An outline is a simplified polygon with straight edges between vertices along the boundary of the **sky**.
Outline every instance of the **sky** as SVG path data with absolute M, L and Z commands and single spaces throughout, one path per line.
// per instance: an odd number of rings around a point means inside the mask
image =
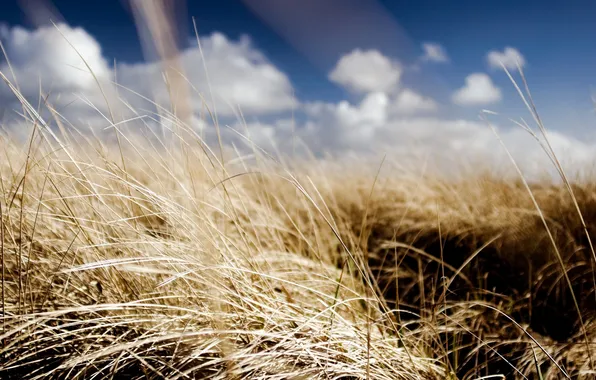
M 247 131 L 257 144 L 289 150 L 287 141 L 298 136 L 315 154 L 355 152 L 359 154 L 397 152 L 456 158 L 466 154 L 473 159 L 506 160 L 493 131 L 479 116 L 484 109 L 499 114 L 488 117 L 509 150 L 529 169 L 549 164 L 538 143 L 512 121 L 526 120 L 533 129 L 536 125 L 502 66 L 506 66 L 519 84 L 518 62 L 523 69 L 531 92 L 556 152 L 571 166 L 590 165 L 596 157 L 596 118 L 593 99 L 596 69 L 596 16 L 596 4 L 592 1 L 488 1 L 290 0 L 222 0 L 188 1 L 174 0 L 179 49 L 186 75 L 193 86 L 191 101 L 196 125 L 209 133 L 214 127 L 200 115 L 209 87 L 215 98 L 207 104 L 216 108 L 220 120 L 232 129 Z M 71 123 L 97 124 L 104 129 L 103 98 L 79 53 L 101 81 L 117 83 L 133 91 L 117 90 L 118 97 L 139 111 L 150 112 L 152 107 L 132 91 L 165 103 L 169 98 L 161 80 L 160 69 L 143 50 L 131 8 L 126 0 L 78 1 L 5 0 L 0 5 L 0 37 L 9 59 L 0 60 L 0 71 L 18 83 L 21 93 L 33 103 L 39 100 L 39 92 L 51 93 L 50 101 Z M 0 121 L 4 127 L 18 128 L 18 104 L 7 86 L 0 84 Z M 195 19 L 204 54 L 199 52 L 191 18 Z M 237 133 L 228 133 L 229 143 L 237 143 Z M 15 80 L 7 62 L 11 62 Z M 237 116 L 241 109 L 244 121 Z

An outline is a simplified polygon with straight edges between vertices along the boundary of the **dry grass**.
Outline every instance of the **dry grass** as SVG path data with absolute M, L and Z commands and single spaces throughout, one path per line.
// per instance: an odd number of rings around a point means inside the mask
M 580 309 L 590 346 L 595 338 L 593 259 L 568 188 L 543 183 L 531 187 L 556 244 L 556 253 L 524 184 L 478 175 L 457 182 L 396 171 L 379 175 L 372 169 L 343 170 L 345 163 L 309 163 L 291 171 L 261 154 L 251 163 L 216 164 L 217 157 L 206 153 L 200 139 L 187 135 L 185 149 L 156 147 L 156 141 L 127 136 L 121 151 L 116 145 L 64 135 L 54 141 L 40 125 L 32 125 L 32 141 L 21 144 L 6 136 L 2 140 L 1 188 L 2 252 L 2 358 L 0 372 L 3 378 L 337 378 L 410 379 L 475 378 L 497 374 L 521 378 L 585 378 L 593 370 L 582 328 L 556 258 L 558 253 L 564 260 Z M 573 192 L 591 235 L 596 225 L 596 192 L 592 184 L 574 185 Z
M 284 188 L 278 195 L 257 190 L 263 175 L 222 182 L 222 167 L 208 167 L 202 150 L 194 146 L 184 158 L 176 151 L 151 151 L 149 144 L 137 144 L 124 152 L 128 172 L 119 169 L 120 154 L 115 146 L 68 144 L 57 150 L 35 134 L 29 157 L 27 147 L 5 139 L 1 142 L 7 159 L 2 161 L 2 365 L 0 369 L 3 378 L 330 378 L 387 378 L 430 379 L 443 376 L 441 363 L 432 358 L 423 342 L 403 341 L 393 330 L 393 324 L 357 274 L 339 270 L 328 253 L 318 258 L 303 255 L 304 245 L 315 243 L 295 234 L 283 209 L 298 207 L 319 224 L 323 216 L 307 204 L 305 196 L 287 195 Z M 338 243 L 329 229 L 320 226 L 319 250 Z M 293 220 L 298 230 L 311 231 L 308 221 Z
M 401 170 L 381 170 L 347 162 L 292 162 L 292 169 L 253 147 L 252 156 L 214 154 L 188 123 L 187 92 L 171 103 L 175 113 L 159 107 L 160 120 L 173 128 L 165 139 L 122 132 L 110 110 L 112 142 L 65 127 L 49 127 L 1 72 L 22 104 L 30 137 L 25 143 L 7 134 L 0 139 L 0 233 L 1 285 L 0 378 L 7 379 L 241 379 L 471 379 L 510 378 L 548 379 L 593 377 L 596 369 L 592 354 L 596 340 L 596 260 L 590 238 L 596 231 L 596 184 L 533 182 L 472 173 L 458 181 Z M 138 11 L 137 16 L 152 19 L 158 54 L 169 63 L 168 79 L 176 71 L 175 52 L 161 51 L 170 44 L 157 8 Z M 182 88 L 179 78 L 167 83 Z

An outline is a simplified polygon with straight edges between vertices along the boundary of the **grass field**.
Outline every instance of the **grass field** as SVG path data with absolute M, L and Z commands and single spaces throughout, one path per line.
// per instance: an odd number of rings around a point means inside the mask
M 44 118 L 10 85 L 23 107 L 23 127 L 0 134 L 0 246 L 1 276 L 0 379 L 453 379 L 586 379 L 596 375 L 596 253 L 591 239 L 596 232 L 596 181 L 589 176 L 570 181 L 553 155 L 553 178 L 528 181 L 515 170 L 510 175 L 477 169 L 452 177 L 433 171 L 423 173 L 388 160 L 371 165 L 354 159 L 314 159 L 272 156 L 249 143 L 249 152 L 205 144 L 201 134 L 184 121 L 190 110 L 175 102 L 154 118 L 170 129 L 163 134 L 150 128 L 128 133 L 112 117 L 108 131 L 100 136 L 72 128 L 47 104 Z M 157 52 L 171 58 L 175 52 Z
M 52 132 L 38 122 L 30 124 L 27 141 L 2 136 L 1 189 L 2 332 L 0 377 L 8 379 L 77 378 L 276 378 L 280 379 L 345 378 L 397 379 L 496 378 L 489 375 L 536 379 L 585 378 L 593 374 L 593 342 L 596 337 L 593 234 L 596 227 L 596 190 L 592 182 L 554 184 L 547 181 L 530 183 L 483 174 L 469 174 L 457 180 L 395 169 L 382 171 L 348 162 L 306 161 L 285 165 L 258 150 L 245 158 L 213 154 L 192 131 L 179 124 L 180 131 L 166 140 L 122 133 L 119 145 L 72 131 Z

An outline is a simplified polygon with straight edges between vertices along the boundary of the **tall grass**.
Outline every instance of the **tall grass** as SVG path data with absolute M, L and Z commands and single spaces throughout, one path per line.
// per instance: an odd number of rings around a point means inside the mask
M 525 378 L 585 377 L 591 371 L 587 345 L 593 343 L 595 310 L 591 252 L 587 238 L 593 231 L 596 208 L 594 185 L 526 183 L 475 175 L 455 183 L 432 175 L 421 178 L 405 171 L 380 174 L 363 166 L 346 172 L 340 162 L 309 162 L 290 169 L 265 156 L 219 164 L 198 137 L 171 144 L 122 132 L 122 147 L 75 135 L 53 136 L 37 122 L 31 122 L 30 139 L 24 142 L 2 136 L 3 160 L 0 167 L 2 196 L 2 361 L 0 372 L 4 378 L 337 378 L 476 378 L 500 373 Z M 561 274 L 561 261 L 569 281 Z M 120 163 L 124 156 L 126 173 Z
M 2 373 L 4 377 L 47 378 L 103 377 L 196 378 L 262 377 L 299 378 L 349 376 L 432 378 L 443 372 L 437 361 L 426 357 L 425 347 L 391 333 L 390 315 L 382 312 L 377 294 L 366 297 L 365 285 L 355 269 L 363 264 L 354 260 L 344 274 L 336 265 L 338 240 L 331 231 L 330 217 L 310 184 L 302 185 L 297 178 L 262 167 L 260 176 L 222 177 L 229 170 L 202 164 L 200 141 L 187 141 L 186 157 L 177 149 L 154 148 L 149 142 L 132 144 L 133 136 L 125 138 L 131 146 L 104 146 L 98 141 L 71 145 L 42 137 L 47 131 L 33 127 L 28 150 L 7 136 L 3 137 L 2 190 L 2 291 Z M 301 193 L 283 191 L 277 194 L 266 189 L 272 179 L 281 188 L 301 189 Z M 118 162 L 124 156 L 127 172 Z M 314 231 L 319 239 L 307 237 Z
M 558 184 L 542 181 L 512 180 L 485 173 L 470 174 L 455 182 L 437 175 L 420 176 L 384 161 L 382 169 L 347 162 L 306 160 L 289 163 L 250 144 L 251 154 L 244 155 L 207 145 L 190 123 L 184 96 L 168 109 L 157 104 L 158 115 L 133 118 L 141 123 L 152 117 L 168 132 L 160 136 L 151 128 L 131 133 L 120 127 L 133 120 L 117 120 L 114 112 L 108 119 L 117 143 L 63 125 L 61 116 L 46 103 L 54 120 L 47 119 L 21 95 L 16 84 L 0 73 L 22 105 L 29 138 L 20 141 L 8 132 L 0 136 L 0 259 L 2 264 L 0 377 L 9 379 L 134 378 L 211 379 L 248 378 L 299 379 L 439 379 L 520 378 L 537 379 L 586 378 L 594 375 L 592 351 L 596 336 L 593 233 L 596 229 L 596 185 L 592 182 L 574 183 L 567 177 L 548 144 L 544 146 L 563 180 Z M 524 98 L 542 132 L 546 131 L 530 98 Z M 153 27 L 163 46 L 169 37 Z M 173 87 L 186 85 L 179 79 L 167 81 Z M 164 70 L 167 76 L 176 77 L 176 70 Z M 157 52 L 171 59 L 175 52 Z M 153 17 L 141 10 L 138 17 Z

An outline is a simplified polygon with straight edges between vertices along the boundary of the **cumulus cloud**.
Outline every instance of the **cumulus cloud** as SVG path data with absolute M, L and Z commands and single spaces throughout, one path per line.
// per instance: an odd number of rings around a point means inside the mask
M 366 117 L 361 105 L 338 104 L 325 104 L 311 114 L 307 122 L 297 129 L 299 138 L 316 153 L 331 152 L 339 156 L 358 153 L 362 160 L 374 153 L 387 154 L 389 158 L 399 159 L 400 163 L 418 169 L 427 164 L 430 170 L 436 170 L 441 173 L 453 173 L 467 164 L 492 170 L 505 174 L 514 174 L 514 168 L 505 150 L 489 126 L 485 122 L 460 119 L 446 119 L 438 117 L 392 116 L 385 114 L 378 118 Z M 525 131 L 520 128 L 495 124 L 498 134 L 517 164 L 528 178 L 537 178 L 546 174 L 557 177 L 556 171 L 549 158 L 537 141 Z M 592 164 L 596 158 L 596 151 L 593 144 L 583 142 L 562 133 L 552 132 L 548 134 L 549 140 L 566 171 L 573 173 Z M 290 141 L 282 132 L 276 135 L 275 141 Z
M 437 103 L 432 98 L 423 96 L 410 89 L 403 89 L 396 97 L 394 103 L 395 111 L 400 114 L 413 114 L 421 112 L 429 112 L 436 111 L 438 107 Z
M 293 87 L 288 77 L 267 60 L 265 56 L 253 47 L 250 39 L 246 36 L 241 37 L 239 41 L 232 41 L 222 34 L 216 32 L 209 36 L 201 38 L 203 57 L 197 47 L 192 47 L 182 52 L 181 59 L 186 79 L 197 91 L 193 91 L 192 102 L 196 109 L 200 109 L 204 101 L 212 107 L 210 94 L 212 91 L 218 115 L 233 116 L 238 106 L 245 115 L 274 113 L 289 110 L 298 105 L 293 95 Z M 155 63 L 122 64 L 118 69 L 119 82 L 125 87 L 138 90 L 142 86 L 141 93 L 153 93 L 155 98 L 161 102 L 167 101 L 170 96 L 161 76 L 162 65 Z M 204 56 L 207 73 L 203 70 L 202 59 Z
M 488 63 L 491 68 L 501 69 L 502 65 L 509 70 L 517 70 L 517 63 L 523 68 L 526 62 L 522 54 L 516 49 L 512 47 L 506 47 L 502 52 L 495 50 L 490 51 L 487 55 L 487 59 Z
M 429 43 L 423 43 L 422 46 L 424 53 L 422 57 L 422 61 L 441 63 L 449 62 L 449 58 L 444 47 L 437 43 L 433 43 L 427 42 Z
M 308 118 L 304 125 L 301 136 L 314 152 L 335 151 L 353 149 L 359 150 L 366 146 L 368 142 L 373 142 L 375 131 L 386 124 L 388 118 L 389 96 L 382 92 L 374 92 L 366 95 L 359 104 L 353 105 L 346 101 L 335 103 L 314 102 L 305 104 L 304 110 Z
M 330 153 L 341 157 L 355 152 L 363 160 L 377 153 L 386 154 L 390 157 L 398 158 L 400 163 L 417 168 L 427 164 L 432 169 L 448 173 L 470 163 L 506 173 L 514 173 L 511 161 L 492 130 L 485 122 L 460 119 L 447 119 L 439 117 L 426 117 L 394 114 L 390 111 L 394 106 L 386 94 L 378 92 L 369 94 L 360 103 L 352 104 L 346 101 L 335 103 L 314 102 L 305 104 L 307 120 L 291 127 L 290 121 L 256 125 L 251 122 L 247 127 L 260 145 L 272 142 L 280 152 L 290 152 L 294 139 L 304 142 L 310 151 L 318 155 Z M 519 127 L 500 126 L 496 122 L 497 133 L 518 164 L 527 176 L 532 177 L 549 173 L 556 176 L 555 171 L 547 155 L 533 137 Z M 561 133 L 551 132 L 548 138 L 566 169 L 572 171 L 590 164 L 596 157 L 596 151 L 593 146 Z M 237 125 L 236 129 L 245 130 L 245 126 Z
M 390 92 L 398 85 L 403 71 L 401 65 L 396 61 L 390 59 L 376 50 L 366 50 L 356 49 L 351 52 L 341 57 L 334 68 L 329 75 L 329 79 L 349 90 L 358 93 L 381 92 Z
M 298 128 L 300 135 L 314 151 L 327 150 L 335 152 L 355 151 L 360 152 L 371 152 L 382 150 L 389 152 L 406 151 L 410 153 L 451 155 L 460 154 L 471 147 L 478 146 L 478 151 L 494 145 L 496 140 L 489 127 L 480 122 L 457 119 L 449 120 L 436 117 L 426 117 L 402 115 L 391 112 L 394 106 L 384 93 L 371 93 L 358 104 L 353 105 L 345 101 L 334 103 L 323 103 L 319 102 L 305 105 L 309 117 L 302 128 Z
M 468 75 L 465 79 L 465 85 L 453 93 L 452 100 L 455 104 L 462 105 L 484 105 L 497 102 L 501 100 L 501 90 L 493 84 L 492 80 L 487 74 L 481 73 L 475 73 Z
M 85 64 L 89 65 L 94 74 L 99 78 L 110 78 L 110 69 L 102 54 L 101 47 L 97 41 L 83 29 L 79 27 L 74 28 L 66 25 L 59 25 L 58 28 L 52 27 L 42 27 L 33 31 L 17 26 L 10 29 L 6 28 L 2 34 L 7 54 L 16 72 L 22 91 L 29 92 L 38 90 L 40 78 L 43 84 L 50 86 L 58 91 L 65 89 L 88 90 L 95 86 L 95 81 Z M 7 68 L 5 63 L 3 71 Z M 76 46 L 76 50 L 71 45 Z
M 113 78 L 113 71 L 103 56 L 99 43 L 83 29 L 61 24 L 57 28 L 50 26 L 30 31 L 21 27 L 3 28 L 1 37 L 14 68 L 18 86 L 25 97 L 34 99 L 39 96 L 40 86 L 45 93 L 52 92 L 51 102 L 66 105 L 71 109 L 84 107 L 90 109 L 85 103 L 77 100 L 82 97 L 101 109 L 103 101 L 95 81 L 79 55 L 81 55 L 104 86 L 104 91 L 110 91 L 110 82 Z M 293 94 L 293 87 L 287 75 L 270 63 L 262 53 L 253 47 L 250 39 L 245 36 L 236 41 L 231 40 L 219 32 L 201 38 L 207 74 L 204 69 L 201 55 L 197 46 L 193 46 L 180 53 L 186 79 L 195 89 L 191 101 L 196 110 L 201 109 L 204 101 L 213 107 L 210 96 L 212 92 L 218 116 L 233 116 L 237 106 L 246 115 L 268 114 L 284 111 L 298 106 Z M 162 68 L 159 63 L 119 64 L 117 70 L 117 83 L 132 91 L 120 90 L 120 94 L 130 105 L 146 108 L 147 104 L 138 95 L 133 95 L 133 91 L 149 98 L 168 108 L 170 94 L 161 74 Z M 4 103 L 13 98 L 7 86 L 0 85 L 0 100 Z M 5 74 L 10 72 L 5 62 L 0 68 Z
M 12 67 L 12 73 L 7 62 L 0 63 L 0 70 L 17 84 L 21 93 L 33 103 L 37 103 L 41 92 L 52 95 L 48 100 L 60 112 L 69 117 L 81 116 L 90 117 L 90 107 L 84 104 L 85 101 L 93 102 L 101 110 L 105 105 L 95 79 L 104 85 L 110 81 L 112 73 L 108 64 L 102 55 L 101 45 L 87 32 L 81 28 L 61 24 L 56 27 L 52 26 L 44 27 L 31 31 L 18 26 L 11 28 L 4 26 L 0 34 Z M 14 96 L 8 87 L 2 83 L 0 87 L 0 108 L 9 106 L 15 108 L 16 104 Z M 87 69 L 88 64 L 93 74 Z M 14 73 L 15 78 L 10 74 Z

